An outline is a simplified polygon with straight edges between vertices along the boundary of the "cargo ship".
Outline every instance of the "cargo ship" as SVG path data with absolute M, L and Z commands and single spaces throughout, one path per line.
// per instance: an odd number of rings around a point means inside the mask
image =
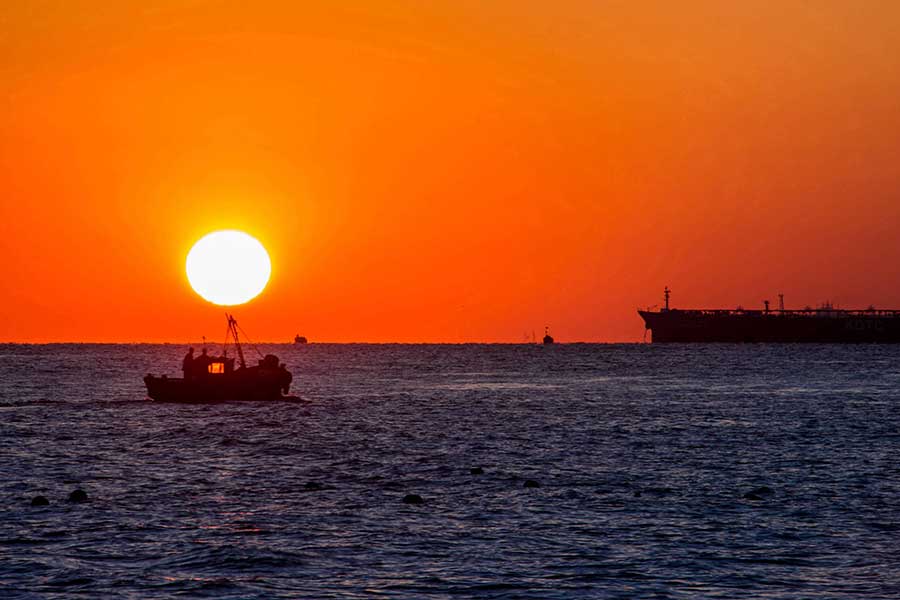
M 772 309 L 769 301 L 764 301 L 762 310 L 748 310 L 741 307 L 734 309 L 679 309 L 670 307 L 670 291 L 667 286 L 664 291 L 665 306 L 659 310 L 638 310 L 653 343 L 900 343 L 900 310 L 887 310 L 871 307 L 860 310 L 837 309 L 827 303 L 817 308 L 808 307 L 800 310 L 788 310 L 784 308 L 784 296 L 779 294 L 779 308 Z

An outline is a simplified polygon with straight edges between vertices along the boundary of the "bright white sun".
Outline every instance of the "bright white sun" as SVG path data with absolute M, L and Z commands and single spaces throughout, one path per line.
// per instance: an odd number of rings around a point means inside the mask
M 264 290 L 271 273 L 271 263 L 267 252 L 260 242 L 246 233 L 235 230 L 222 230 L 207 234 L 194 244 L 187 256 L 186 271 L 188 279 L 193 289 L 206 300 L 214 304 L 227 306 L 246 303 Z

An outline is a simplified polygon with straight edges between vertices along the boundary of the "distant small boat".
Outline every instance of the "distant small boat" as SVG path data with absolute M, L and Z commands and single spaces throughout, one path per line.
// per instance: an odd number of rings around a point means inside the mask
M 543 338 L 543 344 L 546 345 L 554 344 L 554 339 L 549 333 L 549 328 L 545 326 L 545 335 Z
M 192 354 L 186 357 L 184 365 L 185 376 L 181 378 L 170 378 L 164 375 L 157 377 L 149 373 L 144 379 L 149 399 L 162 402 L 217 402 L 237 400 L 263 401 L 296 399 L 288 395 L 293 376 L 275 355 L 269 354 L 260 359 L 257 366 L 247 366 L 238 334 L 237 322 L 231 315 L 227 315 L 228 333 L 233 338 L 241 366 L 235 369 L 234 358 L 227 356 L 227 339 L 221 357 L 203 355 L 204 360 L 192 359 Z
M 307 338 L 298 334 L 297 334 L 294 339 L 294 343 L 297 344 L 307 344 L 308 342 Z

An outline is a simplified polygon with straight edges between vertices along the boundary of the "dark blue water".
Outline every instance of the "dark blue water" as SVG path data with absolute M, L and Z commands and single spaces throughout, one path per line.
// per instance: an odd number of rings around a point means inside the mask
M 329 597 L 486 598 L 898 598 L 900 590 L 900 348 L 889 346 L 652 346 L 648 345 L 466 346 L 323 345 L 270 347 L 295 374 L 293 391 L 309 401 L 302 404 L 163 405 L 145 401 L 141 377 L 148 372 L 177 374 L 184 348 L 177 346 L 0 346 L 0 597 L 68 596 L 149 598 L 194 595 L 220 598 Z M 78 486 L 89 493 L 90 502 L 74 505 L 64 500 Z M 426 503 L 418 507 L 401 502 L 406 493 L 421 494 Z M 30 498 L 47 495 L 50 506 L 30 507 Z M 526 478 L 540 482 L 540 488 L 523 488 Z

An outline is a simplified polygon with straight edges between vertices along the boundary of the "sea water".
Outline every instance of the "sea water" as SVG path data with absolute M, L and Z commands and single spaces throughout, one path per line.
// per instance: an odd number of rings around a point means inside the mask
M 56 597 L 389 598 L 898 598 L 900 591 L 900 346 L 714 345 L 322 345 L 261 347 L 287 363 L 302 403 L 159 404 L 146 401 L 142 378 L 147 373 L 178 375 L 185 347 L 169 345 L 0 345 L 0 598 Z M 65 499 L 76 487 L 87 491 L 89 502 L 69 503 Z M 50 506 L 30 507 L 35 495 L 47 496 Z M 404 504 L 406 494 L 420 494 L 422 505 Z

